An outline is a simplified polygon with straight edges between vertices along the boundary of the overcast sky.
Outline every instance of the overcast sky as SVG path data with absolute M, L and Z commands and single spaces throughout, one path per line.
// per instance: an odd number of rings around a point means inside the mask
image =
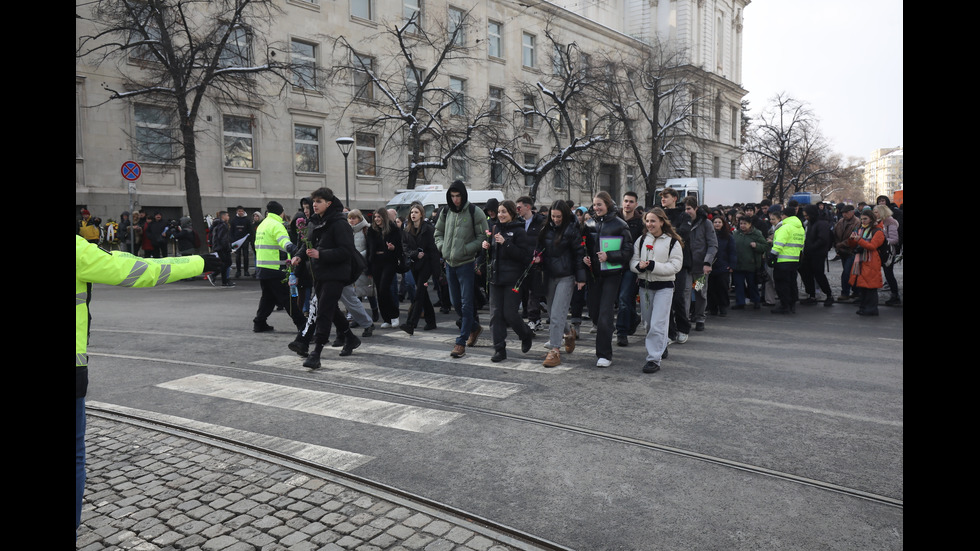
M 744 12 L 742 86 L 747 89 L 751 113 L 757 114 L 779 91 L 808 103 L 820 121 L 820 128 L 834 150 L 844 155 L 868 158 L 874 149 L 903 145 L 903 6 L 902 0 L 753 0 Z

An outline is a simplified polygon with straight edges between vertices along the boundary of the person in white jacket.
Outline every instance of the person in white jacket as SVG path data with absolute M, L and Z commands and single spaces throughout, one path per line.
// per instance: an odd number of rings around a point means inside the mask
M 635 241 L 633 253 L 630 263 L 630 269 L 637 274 L 641 305 L 641 315 L 648 331 L 645 340 L 647 354 L 646 363 L 642 371 L 646 373 L 654 373 L 660 370 L 662 360 L 667 357 L 669 319 L 674 287 L 675 276 L 683 267 L 683 242 L 672 226 L 664 210 L 655 206 L 644 214 L 644 234 Z

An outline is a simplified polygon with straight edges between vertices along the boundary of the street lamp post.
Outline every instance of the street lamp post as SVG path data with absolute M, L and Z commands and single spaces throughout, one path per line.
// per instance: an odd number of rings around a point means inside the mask
M 354 139 L 350 137 L 338 137 L 336 142 L 345 159 L 345 205 L 347 208 L 351 208 L 350 202 L 349 189 L 348 162 L 347 163 L 348 156 L 354 144 Z

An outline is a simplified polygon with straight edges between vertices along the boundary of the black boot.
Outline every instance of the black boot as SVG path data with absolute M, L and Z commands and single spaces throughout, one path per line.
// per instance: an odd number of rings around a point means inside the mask
M 292 351 L 296 352 L 300 356 L 305 357 L 309 357 L 309 341 L 303 337 L 301 332 L 292 342 L 288 344 L 288 348 Z
M 345 343 L 343 348 L 339 355 L 340 356 L 347 356 L 351 355 L 353 350 L 360 346 L 361 342 L 360 339 L 351 331 L 349 329 L 345 335 Z
M 314 370 L 321 368 L 320 357 L 323 348 L 323 344 L 318 343 L 312 352 L 303 363 L 303 366 Z

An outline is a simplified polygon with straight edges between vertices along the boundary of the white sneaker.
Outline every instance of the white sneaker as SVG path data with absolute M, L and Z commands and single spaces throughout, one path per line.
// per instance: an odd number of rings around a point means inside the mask
M 604 358 L 600 358 L 597 360 L 596 367 L 598 367 L 603 368 L 608 367 L 612 364 L 611 360 Z
M 596 324 L 593 324 L 589 332 L 591 333 L 589 334 L 593 334 L 597 333 L 597 330 L 598 328 Z
M 539 331 L 541 328 L 541 322 L 539 321 L 528 321 L 527 324 L 529 328 L 533 331 Z
M 399 321 L 397 318 L 393 319 L 389 326 L 396 329 L 399 325 Z
M 388 322 L 385 322 L 380 325 L 380 328 L 384 329 L 393 327 L 392 326 L 392 324 Z
M 687 334 L 678 332 L 676 340 L 677 345 L 678 344 L 683 344 L 688 341 L 689 335 Z

